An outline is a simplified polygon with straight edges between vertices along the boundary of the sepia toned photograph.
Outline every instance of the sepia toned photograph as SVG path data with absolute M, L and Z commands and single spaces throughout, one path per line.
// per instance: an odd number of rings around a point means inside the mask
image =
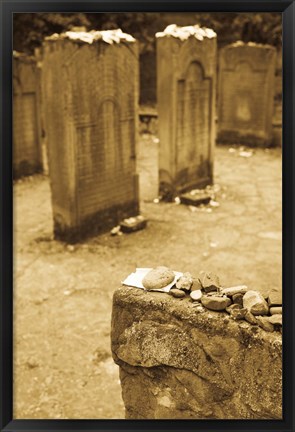
M 13 303 L 13 415 L 15 419 L 204 420 L 282 420 L 282 117 L 282 14 L 278 12 L 138 12 L 99 13 L 19 12 L 13 14 Z

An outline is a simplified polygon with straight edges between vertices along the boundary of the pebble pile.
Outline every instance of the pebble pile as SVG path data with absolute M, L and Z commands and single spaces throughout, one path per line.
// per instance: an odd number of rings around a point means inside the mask
M 206 309 L 214 311 L 224 311 L 228 313 L 230 318 L 234 320 L 244 320 L 253 325 L 258 326 L 269 332 L 278 331 L 282 332 L 282 300 L 280 294 L 276 292 L 270 293 L 268 297 L 264 298 L 261 293 L 255 290 L 251 290 L 245 285 L 236 286 L 225 288 L 221 286 L 218 276 L 208 272 L 200 272 L 198 278 L 193 278 L 190 273 L 184 273 L 176 283 L 175 287 L 170 290 L 170 294 L 174 297 L 179 298 L 183 298 L 189 295 L 193 303 L 193 306 L 197 308 L 199 312 L 204 312 Z

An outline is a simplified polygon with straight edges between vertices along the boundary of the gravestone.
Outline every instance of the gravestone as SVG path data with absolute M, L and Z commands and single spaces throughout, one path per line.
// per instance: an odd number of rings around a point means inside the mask
M 259 145 L 266 146 L 271 144 L 272 140 L 272 121 L 274 101 L 274 94 L 276 55 L 276 49 L 270 46 L 252 43 L 244 43 L 239 41 L 222 49 L 220 56 L 218 117 L 218 141 L 226 143 L 241 143 L 249 145 Z
M 15 51 L 13 53 L 13 177 L 17 178 L 24 175 L 29 175 L 42 171 L 41 135 L 40 108 L 40 72 L 35 58 Z
M 159 137 L 160 141 L 159 154 L 159 168 L 160 194 L 167 193 L 172 196 L 196 187 L 200 188 L 212 183 L 213 173 L 213 154 L 215 139 L 215 89 L 216 67 L 216 35 L 213 30 L 197 26 L 181 27 L 170 25 L 161 33 L 157 33 L 157 92 L 159 123 Z
M 136 215 L 139 209 L 138 198 L 138 179 L 136 173 L 136 143 L 138 88 L 138 48 L 134 38 L 117 30 L 112 31 L 68 32 L 47 38 L 44 44 L 43 79 L 43 91 L 45 110 L 49 168 L 50 173 L 55 237 L 70 242 L 76 242 L 84 237 L 105 231 L 117 224 L 124 218 Z
M 274 109 L 272 123 L 272 142 L 274 146 L 282 147 L 282 83 L 283 85 L 282 78 L 282 48 L 280 47 L 277 51 L 277 55 L 275 73 L 275 78 L 274 105 Z

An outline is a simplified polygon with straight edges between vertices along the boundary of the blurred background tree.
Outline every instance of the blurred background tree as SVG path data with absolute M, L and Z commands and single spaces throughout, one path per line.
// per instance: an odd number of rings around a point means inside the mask
M 178 25 L 193 25 L 197 23 L 215 30 L 218 36 L 218 44 L 219 48 L 229 43 L 239 40 L 270 44 L 280 48 L 282 37 L 282 18 L 280 13 L 234 13 L 228 12 L 200 13 L 140 12 L 132 12 L 128 13 L 14 13 L 13 33 L 14 37 L 14 50 L 25 52 L 29 54 L 33 53 L 35 48 L 40 47 L 45 36 L 66 31 L 76 27 L 82 27 L 86 30 L 102 30 L 119 28 L 132 35 L 139 41 L 140 53 L 140 76 L 141 80 L 140 103 L 154 104 L 156 100 L 156 51 L 155 33 L 162 30 L 168 25 L 174 23 Z
M 144 13 L 133 12 L 129 13 L 14 13 L 14 49 L 25 52 L 32 53 L 35 47 L 41 46 L 44 36 L 69 30 L 73 27 L 83 27 L 87 30 L 96 29 L 109 29 L 120 28 L 124 31 L 130 33 L 140 41 L 140 53 L 154 51 L 154 36 L 157 31 L 162 31 L 168 24 L 175 23 L 179 25 L 192 25 L 197 23 L 202 26 L 211 27 L 217 32 L 219 44 L 229 43 L 233 41 L 240 40 L 271 44 L 277 46 L 281 45 L 281 35 L 282 29 L 280 13 L 179 13 L 168 13 L 162 12 Z

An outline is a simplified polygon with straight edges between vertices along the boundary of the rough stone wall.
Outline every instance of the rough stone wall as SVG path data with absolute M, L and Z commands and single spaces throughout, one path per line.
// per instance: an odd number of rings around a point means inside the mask
M 154 293 L 128 287 L 122 287 L 114 293 L 112 320 L 112 349 L 114 361 L 120 366 L 120 376 L 123 395 L 127 419 L 282 419 L 282 336 L 279 332 L 269 333 L 244 321 L 236 321 L 229 319 L 227 313 L 209 311 L 199 312 L 188 299 L 176 299 L 164 293 Z
M 250 43 L 237 42 L 222 49 L 220 53 L 219 72 L 219 92 L 218 115 L 218 142 L 244 143 L 248 145 L 261 145 L 266 146 L 272 144 L 272 120 L 274 108 L 275 69 L 276 61 L 276 51 L 274 47 Z
M 17 178 L 24 175 L 29 175 L 42 171 L 41 133 L 40 106 L 40 72 L 37 66 L 36 60 L 32 57 L 20 53 L 14 52 L 13 59 L 13 177 Z
M 59 37 L 45 41 L 43 68 L 43 93 L 45 109 L 49 167 L 51 185 L 55 236 L 73 243 L 86 236 L 102 232 L 117 224 L 123 218 L 133 216 L 138 213 L 138 179 L 135 171 L 138 91 L 138 52 L 136 42 L 122 42 L 110 44 L 100 40 L 95 40 L 90 44 L 83 40 Z
M 159 120 L 159 161 L 160 191 L 167 189 L 175 194 L 197 187 L 203 187 L 212 182 L 213 172 L 213 152 L 215 140 L 215 97 L 216 59 L 216 37 L 204 37 L 202 40 L 192 36 L 185 40 L 170 35 L 157 38 L 157 101 Z

